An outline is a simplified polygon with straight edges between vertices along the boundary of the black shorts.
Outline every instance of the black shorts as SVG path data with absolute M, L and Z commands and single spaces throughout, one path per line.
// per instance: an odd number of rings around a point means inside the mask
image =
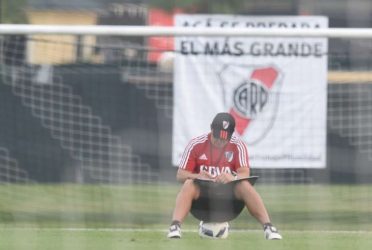
M 235 186 L 238 182 L 243 181 L 249 181 L 253 186 L 258 177 L 256 175 L 251 177 L 237 180 L 226 184 L 222 184 L 209 181 L 196 179 L 194 183 L 199 186 L 200 190 L 200 195 L 198 199 L 193 201 L 192 206 L 190 211 L 193 216 L 202 221 L 209 222 L 221 222 L 230 221 L 236 218 L 240 214 L 243 209 L 245 205 L 243 201 L 236 198 L 234 192 Z

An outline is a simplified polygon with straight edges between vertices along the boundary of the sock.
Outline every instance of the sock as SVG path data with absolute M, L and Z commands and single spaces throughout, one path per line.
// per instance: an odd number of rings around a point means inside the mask
M 180 221 L 176 220 L 173 220 L 171 224 L 172 227 L 172 225 L 176 225 L 180 227 L 181 227 L 181 225 Z
M 265 223 L 263 226 L 264 230 L 268 227 L 272 227 L 272 226 L 271 222 L 267 222 L 269 223 Z

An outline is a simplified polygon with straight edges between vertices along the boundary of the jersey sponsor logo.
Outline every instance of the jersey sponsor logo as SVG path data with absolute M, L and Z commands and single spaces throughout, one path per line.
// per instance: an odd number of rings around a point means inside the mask
M 225 104 L 236 121 L 236 131 L 244 140 L 249 145 L 253 145 L 264 139 L 272 127 L 276 117 L 279 101 L 279 95 L 282 83 L 281 79 L 283 78 L 281 71 L 275 66 L 268 65 L 264 66 L 240 65 L 228 65 L 221 70 L 219 75 L 223 86 L 236 86 L 229 89 L 224 87 L 224 98 Z
M 221 174 L 222 173 L 236 174 L 235 171 L 232 171 L 229 166 L 224 166 L 220 168 L 216 166 L 212 166 L 202 165 L 200 167 L 200 171 L 205 171 L 209 173 L 212 177 L 215 177 Z
M 233 158 L 233 154 L 234 155 L 232 151 L 226 151 L 225 154 L 225 158 L 226 158 L 228 162 L 232 162 Z

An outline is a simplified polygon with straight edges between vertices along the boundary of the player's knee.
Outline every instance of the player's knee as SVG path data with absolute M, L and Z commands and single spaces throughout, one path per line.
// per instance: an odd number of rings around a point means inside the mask
M 193 196 L 194 199 L 198 198 L 199 196 L 200 191 L 198 186 L 195 184 L 193 180 L 189 179 L 185 181 L 183 185 L 182 190 Z
M 253 190 L 253 186 L 248 181 L 243 180 L 239 182 L 235 185 L 234 193 L 236 197 L 237 198 L 241 200 L 243 199 L 243 195 L 248 194 Z

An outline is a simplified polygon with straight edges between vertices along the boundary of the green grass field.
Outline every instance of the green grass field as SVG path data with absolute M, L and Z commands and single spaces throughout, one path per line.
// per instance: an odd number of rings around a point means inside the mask
M 203 249 L 208 248 L 229 250 L 252 249 L 287 249 L 291 250 L 314 249 L 369 249 L 372 244 L 372 185 L 257 185 L 257 189 L 263 198 L 274 223 L 283 234 L 284 240 L 272 242 L 264 240 L 261 226 L 245 211 L 230 224 L 232 229 L 227 240 L 214 240 L 200 239 L 196 232 L 198 221 L 189 216 L 183 226 L 184 234 L 182 240 L 169 240 L 165 237 L 179 185 L 164 184 L 158 185 L 112 186 L 86 185 L 0 185 L 0 249 L 66 249 L 70 250 L 81 249 L 178 249 Z

